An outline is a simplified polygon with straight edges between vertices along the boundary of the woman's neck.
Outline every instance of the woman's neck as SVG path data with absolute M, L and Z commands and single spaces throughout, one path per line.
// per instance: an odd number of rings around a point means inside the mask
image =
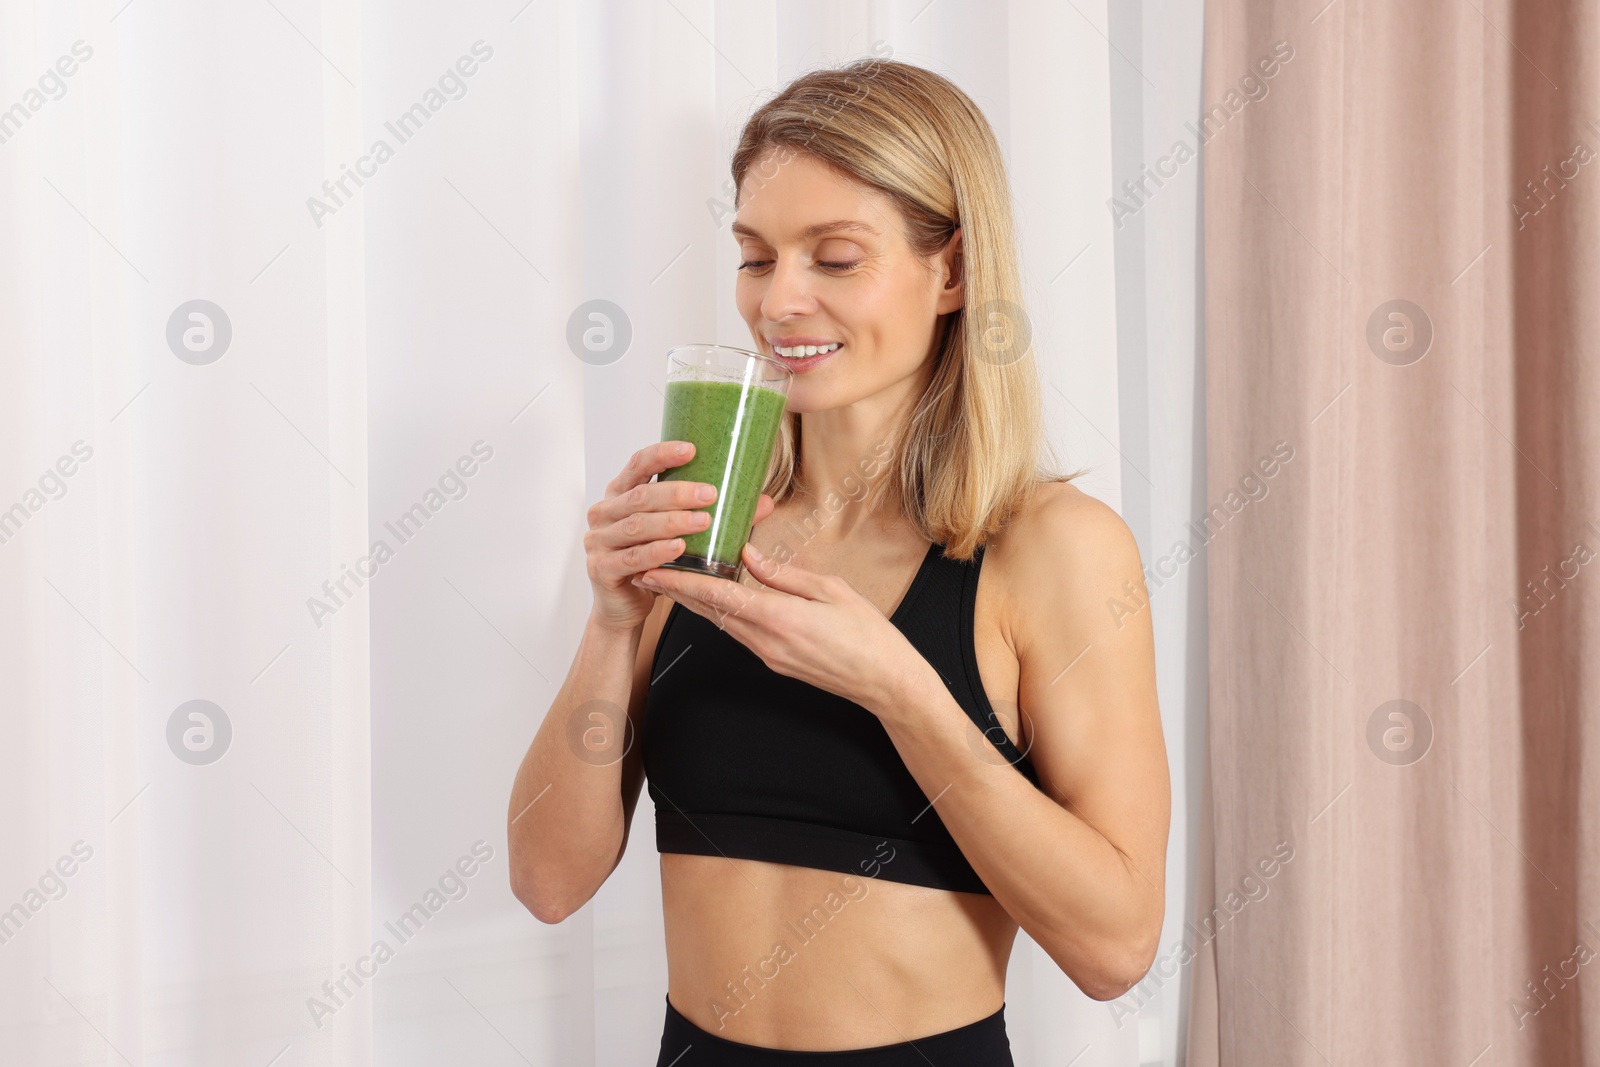
M 879 507 L 870 512 L 858 502 L 891 476 L 899 457 L 894 451 L 900 435 L 927 383 L 926 364 L 919 372 L 886 389 L 845 407 L 800 415 L 799 471 L 804 489 L 795 502 L 809 506 L 825 500 L 831 492 L 852 502 L 831 525 L 829 541 L 845 536 L 870 516 L 886 519 L 900 515 L 898 496 L 891 481 Z

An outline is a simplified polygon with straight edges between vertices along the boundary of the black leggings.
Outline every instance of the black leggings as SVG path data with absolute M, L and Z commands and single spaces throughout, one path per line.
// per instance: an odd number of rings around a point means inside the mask
M 797 1067 L 802 1064 L 824 1067 L 944 1067 L 1014 1067 L 1004 1021 L 1004 1004 L 987 1018 L 950 1030 L 905 1042 L 857 1050 L 821 1051 L 783 1050 L 731 1041 L 701 1029 L 676 1010 L 667 998 L 664 1030 L 657 1067 Z

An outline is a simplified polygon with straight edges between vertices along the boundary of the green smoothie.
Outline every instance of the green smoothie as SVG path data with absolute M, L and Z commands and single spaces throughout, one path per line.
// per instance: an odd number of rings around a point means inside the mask
M 685 552 L 668 565 L 708 571 L 732 578 L 738 574 L 742 549 L 749 535 L 785 407 L 785 395 L 774 390 L 732 381 L 670 381 L 666 387 L 661 440 L 682 440 L 694 443 L 696 451 L 689 463 L 661 472 L 659 481 L 682 480 L 710 483 L 718 488 L 718 498 L 704 509 L 712 515 L 712 524 L 704 531 L 685 535 Z

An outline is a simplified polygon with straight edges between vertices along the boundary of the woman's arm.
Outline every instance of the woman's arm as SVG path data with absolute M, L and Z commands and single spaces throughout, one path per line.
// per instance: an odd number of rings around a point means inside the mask
M 593 604 L 573 663 L 518 769 L 508 807 L 508 846 L 513 894 L 537 917 L 548 923 L 559 922 L 589 900 L 621 859 L 642 777 L 641 759 L 633 742 L 649 681 L 648 672 L 669 604 L 632 584 L 635 575 L 678 557 L 685 548 L 681 535 L 705 529 L 711 516 L 699 509 L 716 495 L 713 487 L 693 481 L 651 481 L 656 474 L 689 461 L 695 449 L 689 442 L 668 441 L 641 448 L 607 486 L 604 498 L 589 509 L 584 545 Z M 757 522 L 770 512 L 774 503 L 763 494 L 756 513 Z
M 660 596 L 643 627 L 618 632 L 590 618 L 566 679 L 541 724 L 517 772 L 508 809 L 508 843 L 513 893 L 541 922 L 558 923 L 591 899 L 622 858 L 643 779 L 638 729 L 655 649 L 672 601 Z
M 1156 692 L 1152 627 L 1137 545 L 1122 519 L 1103 503 L 1072 488 L 1051 486 L 985 562 L 985 581 L 996 580 L 999 612 L 1020 667 L 1018 698 L 1029 731 L 1027 754 L 1038 773 L 1042 793 L 1006 763 L 974 755 L 987 744 L 932 670 L 906 673 L 874 710 L 968 860 L 1003 907 L 1091 998 L 1114 999 L 1144 977 L 1155 958 L 1164 909 L 1165 858 L 1170 818 L 1170 782 Z

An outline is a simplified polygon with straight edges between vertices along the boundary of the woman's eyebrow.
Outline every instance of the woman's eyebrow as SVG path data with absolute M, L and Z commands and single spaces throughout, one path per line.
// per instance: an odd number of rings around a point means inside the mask
M 812 225 L 802 230 L 798 237 L 802 240 L 809 240 L 831 232 L 859 232 L 879 237 L 879 232 L 865 223 L 848 219 L 842 219 Z M 732 233 L 739 236 L 747 236 L 760 240 L 764 240 L 758 232 L 745 224 L 735 221 L 730 228 Z

